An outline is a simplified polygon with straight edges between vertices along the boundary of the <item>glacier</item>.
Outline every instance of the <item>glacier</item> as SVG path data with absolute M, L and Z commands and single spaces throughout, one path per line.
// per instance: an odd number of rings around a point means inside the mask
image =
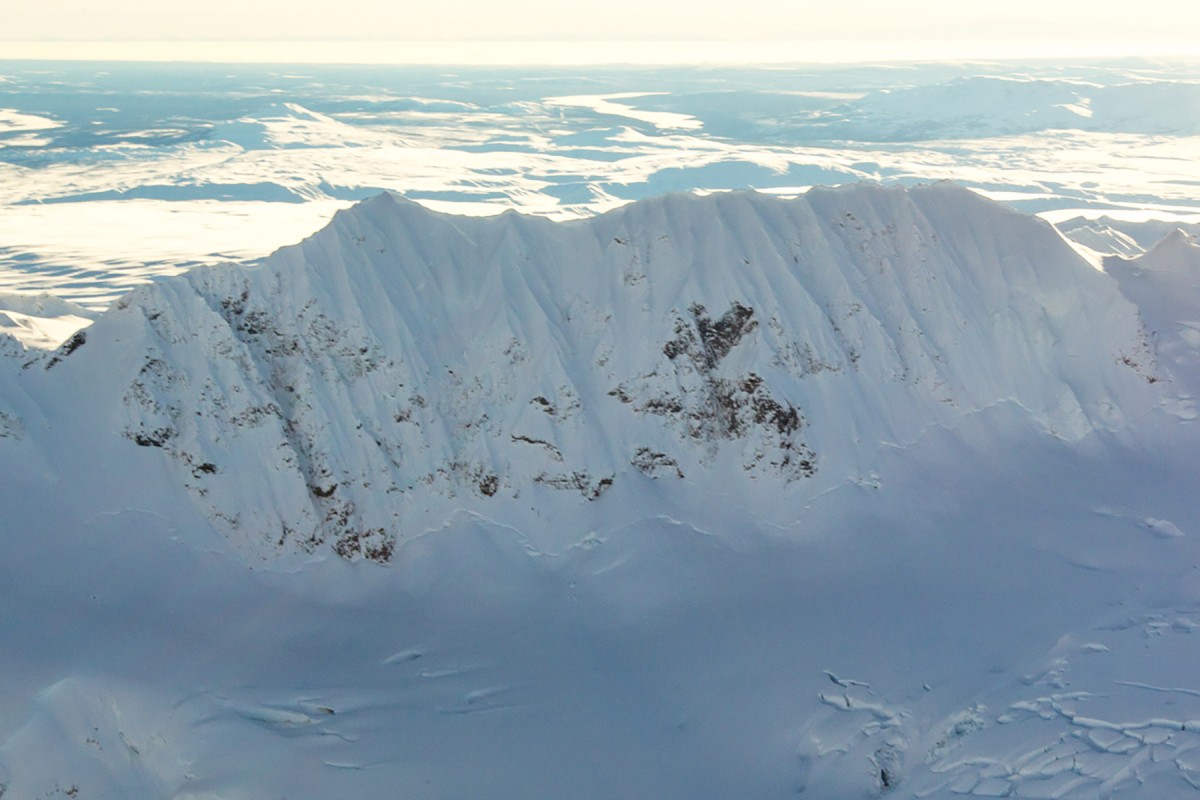
M 7 535 L 0 539 L 0 688 L 0 785 L 13 796 L 214 798 L 368 796 L 746 797 L 1187 796 L 1200 786 L 1200 690 L 1192 681 L 1200 624 L 1195 467 L 1198 248 L 1182 231 L 1142 255 L 1096 263 L 1049 224 L 945 182 L 904 188 L 863 183 L 784 198 L 750 192 L 648 198 L 586 220 L 449 216 L 385 192 L 338 213 L 325 229 L 256 263 L 207 266 L 136 288 L 55 352 L 28 350 L 6 337 L 0 365 L 0 499 Z

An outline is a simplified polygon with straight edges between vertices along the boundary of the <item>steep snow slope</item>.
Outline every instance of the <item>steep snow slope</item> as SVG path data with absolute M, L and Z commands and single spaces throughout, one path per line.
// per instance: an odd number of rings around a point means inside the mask
M 8 798 L 529 798 L 962 797 L 1188 797 L 1200 786 L 1199 627 L 1196 434 L 1182 398 L 1197 376 L 1162 335 L 1190 306 L 1171 307 L 1195 248 L 1169 242 L 1129 272 L 1181 278 L 1127 282 L 1091 268 L 1051 227 L 943 183 L 906 190 L 864 186 L 814 191 L 792 202 L 752 194 L 662 198 L 581 223 L 445 217 L 385 195 L 341 214 L 326 231 L 257 265 L 202 269 L 137 290 L 55 354 L 40 355 L 0 336 L 0 609 L 0 785 Z
M 461 506 L 527 526 L 546 509 L 572 509 L 640 476 L 684 484 L 685 493 L 744 483 L 762 515 L 784 525 L 794 518 L 793 503 L 848 481 L 866 482 L 881 444 L 909 444 L 931 425 L 953 426 L 964 416 L 1003 402 L 1021 407 L 1034 425 L 1067 439 L 1122 426 L 1158 403 L 1156 368 L 1135 311 L 1108 278 L 1084 264 L 1050 226 L 1012 212 L 948 183 L 908 190 L 868 186 L 814 191 L 793 203 L 759 195 L 667 196 L 587 221 L 563 224 L 511 214 L 489 219 L 447 217 L 386 194 L 361 204 L 297 247 L 282 249 L 259 267 L 210 267 L 133 292 L 91 328 L 76 355 L 54 357 L 33 383 L 54 396 L 77 384 L 95 393 L 89 404 L 126 440 L 112 447 L 142 446 L 238 546 L 258 554 L 335 551 L 386 562 L 394 547 Z
M 1156 351 L 1177 378 L 1181 411 L 1193 417 L 1197 415 L 1195 397 L 1200 396 L 1200 372 L 1197 368 L 1200 364 L 1200 245 L 1182 229 L 1177 229 L 1143 255 L 1129 259 L 1113 256 L 1104 260 L 1104 271 L 1116 278 L 1122 294 L 1138 306 L 1145 324 L 1154 337 Z

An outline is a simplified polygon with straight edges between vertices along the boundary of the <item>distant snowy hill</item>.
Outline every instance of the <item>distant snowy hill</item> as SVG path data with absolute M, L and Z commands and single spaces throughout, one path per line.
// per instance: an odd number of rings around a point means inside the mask
M 386 193 L 338 213 L 328 228 L 255 264 L 204 267 L 136 289 L 53 353 L 0 336 L 0 697 L 0 793 L 17 798 L 569 798 L 1188 797 L 1200 786 L 1200 592 L 1200 503 L 1194 490 L 1200 321 L 1194 312 L 1200 249 L 1180 233 L 1139 258 L 1093 267 L 1052 227 L 947 182 L 901 189 L 868 184 L 811 191 L 792 201 L 748 192 L 649 199 L 585 221 L 447 216 Z
M 28 347 L 47 349 L 57 348 L 80 329 L 90 324 L 98 315 L 92 311 L 65 300 L 46 294 L 32 295 L 0 293 L 0 330 L 15 338 Z
M 1056 129 L 1188 136 L 1200 133 L 1200 83 L 1192 81 L 1144 81 L 1103 85 L 1084 81 L 987 76 L 971 76 L 936 84 L 875 91 L 842 107 L 844 131 L 852 137 L 870 140 L 915 140 L 1001 136 Z
M 1101 216 L 1093 219 L 1076 217 L 1056 222 L 1055 226 L 1066 236 L 1100 254 L 1122 256 L 1126 258 L 1136 257 L 1152 249 L 1161 241 L 1171 235 L 1177 230 L 1181 230 L 1193 238 L 1200 235 L 1200 223 L 1150 219 L 1133 221 Z

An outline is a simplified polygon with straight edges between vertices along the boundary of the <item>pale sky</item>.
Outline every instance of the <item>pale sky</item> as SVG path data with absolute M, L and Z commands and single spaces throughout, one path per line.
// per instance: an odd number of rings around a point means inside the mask
M 17 3 L 4 11 L 0 58 L 28 56 L 32 42 L 62 41 L 141 42 L 152 52 L 156 43 L 184 41 L 230 42 L 349 41 L 535 41 L 587 40 L 617 42 L 678 41 L 855 43 L 866 56 L 895 54 L 932 43 L 959 57 L 1000 55 L 1006 49 L 1017 55 L 1175 55 L 1200 53 L 1200 0 L 1146 0 L 1121 4 L 1096 0 L 836 0 L 782 2 L 777 0 L 507 0 L 213 0 L 191 3 L 160 0 L 60 0 Z M 204 47 L 192 46 L 190 52 L 204 52 Z

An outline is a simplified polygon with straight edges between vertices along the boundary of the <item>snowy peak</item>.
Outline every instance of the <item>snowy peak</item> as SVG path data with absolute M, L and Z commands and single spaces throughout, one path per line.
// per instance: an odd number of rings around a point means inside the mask
M 1181 231 L 1195 243 L 1200 227 L 1195 223 L 1154 219 L 1135 221 L 1117 219 L 1104 216 L 1093 219 L 1079 217 L 1054 224 L 1064 235 L 1100 254 L 1121 256 L 1128 259 L 1143 255 L 1176 231 Z
M 1123 295 L 1136 305 L 1153 340 L 1156 356 L 1174 377 L 1175 395 L 1172 402 L 1176 414 L 1186 420 L 1200 418 L 1200 407 L 1196 399 L 1200 394 L 1200 247 L 1193 236 L 1177 228 L 1147 252 L 1135 258 L 1109 257 L 1104 260 L 1104 270 L 1116 279 Z
M 1135 309 L 1045 223 L 1016 214 L 949 183 L 906 189 L 865 185 L 811 192 L 792 202 L 753 193 L 662 197 L 584 221 L 560 223 L 513 214 L 484 219 L 446 216 L 385 193 L 339 214 L 325 230 L 253 267 L 205 268 L 133 293 L 89 330 L 87 345 L 46 372 L 49 382 L 84 373 L 108 375 L 110 412 L 127 444 L 167 467 L 195 504 L 234 542 L 254 553 L 333 551 L 386 562 L 397 544 L 464 508 L 534 529 L 527 517 L 647 492 L 657 498 L 738 487 L 764 517 L 787 518 L 797 493 L 808 496 L 849 480 L 867 483 L 882 444 L 912 443 L 931 425 L 953 427 L 966 415 L 1010 402 L 1050 434 L 1070 438 L 1121 425 L 1156 404 L 1155 367 Z
M 1137 260 L 1139 267 L 1156 270 L 1181 272 L 1190 271 L 1194 273 L 1200 270 L 1200 246 L 1195 237 L 1178 228 L 1176 228 L 1144 255 Z
M 0 332 L 14 338 L 27 348 L 44 349 L 57 348 L 77 332 L 91 323 L 98 316 L 95 312 L 68 301 L 45 294 L 31 296 L 0 292 Z

